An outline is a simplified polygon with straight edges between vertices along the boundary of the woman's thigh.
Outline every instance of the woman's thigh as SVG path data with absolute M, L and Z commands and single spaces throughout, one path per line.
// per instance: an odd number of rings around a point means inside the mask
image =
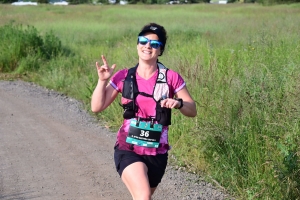
M 144 169 L 140 167 L 145 165 L 147 170 L 146 170 L 147 175 L 146 177 L 149 183 L 151 189 L 152 188 L 156 188 L 159 183 L 160 183 L 163 176 L 164 175 L 167 164 L 168 157 L 168 153 L 163 154 L 159 154 L 155 156 L 151 156 L 143 155 L 145 156 L 138 155 L 135 153 L 131 151 L 120 150 L 116 146 L 114 157 L 116 168 L 120 176 L 121 177 L 122 177 L 123 171 L 129 166 L 134 169 L 132 170 Z M 145 164 L 143 165 L 137 165 L 138 169 L 133 168 L 136 165 L 130 166 L 136 162 L 140 162 Z M 145 171 L 142 171 L 139 176 L 145 172 Z
M 152 194 L 150 187 L 148 177 L 148 173 L 147 175 L 148 169 L 144 162 L 135 162 L 129 165 L 124 169 L 121 177 L 124 183 L 127 187 L 134 199 L 150 199 Z

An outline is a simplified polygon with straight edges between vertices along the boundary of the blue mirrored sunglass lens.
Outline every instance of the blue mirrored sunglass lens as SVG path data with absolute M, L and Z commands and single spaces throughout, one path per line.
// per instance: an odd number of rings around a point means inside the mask
M 151 41 L 150 44 L 151 47 L 156 49 L 159 48 L 160 44 L 158 41 Z
M 144 37 L 139 37 L 139 43 L 143 45 L 147 44 L 148 43 L 148 39 Z
M 160 47 L 161 43 L 160 42 L 156 40 L 149 40 L 148 38 L 141 36 L 137 38 L 139 39 L 138 40 L 141 45 L 145 45 L 150 41 L 150 45 L 151 47 L 156 49 Z

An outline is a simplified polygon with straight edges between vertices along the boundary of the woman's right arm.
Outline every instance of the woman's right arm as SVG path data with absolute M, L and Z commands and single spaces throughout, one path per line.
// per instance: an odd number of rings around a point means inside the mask
M 98 83 L 93 93 L 91 103 L 91 108 L 92 112 L 96 112 L 94 113 L 100 112 L 106 109 L 114 100 L 117 96 L 118 95 L 118 91 L 113 88 L 109 83 L 107 86 L 107 82 L 102 81 L 98 80 Z
M 112 75 L 116 65 L 115 64 L 110 68 L 104 56 L 102 54 L 102 59 L 104 64 L 101 67 L 97 61 L 96 64 L 99 79 L 96 87 L 92 95 L 91 104 L 91 108 L 92 112 L 100 112 L 107 108 L 114 100 L 117 96 L 118 95 L 118 91 L 113 88 L 108 82 L 109 79 Z

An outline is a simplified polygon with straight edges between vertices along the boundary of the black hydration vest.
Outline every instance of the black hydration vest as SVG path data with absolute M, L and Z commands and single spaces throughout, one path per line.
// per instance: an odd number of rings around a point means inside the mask
M 157 64 L 159 72 L 157 77 L 156 84 L 151 95 L 143 92 L 139 92 L 137 83 L 136 78 L 136 72 L 138 64 L 134 67 L 129 69 L 126 78 L 125 77 L 122 93 L 122 97 L 131 100 L 128 104 L 122 104 L 124 111 L 123 115 L 124 119 L 128 119 L 137 118 L 138 120 L 151 121 L 155 120 L 159 124 L 166 126 L 171 125 L 171 109 L 159 106 L 162 99 L 169 98 L 169 87 L 167 83 L 167 73 L 168 69 L 162 63 L 158 62 Z M 137 95 L 142 95 L 146 97 L 153 98 L 156 103 L 156 116 L 152 116 L 148 118 L 141 118 L 136 115 L 138 109 L 135 103 Z

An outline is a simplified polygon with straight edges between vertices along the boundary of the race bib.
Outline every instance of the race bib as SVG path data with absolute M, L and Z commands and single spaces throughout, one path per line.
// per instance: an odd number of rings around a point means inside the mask
M 162 131 L 162 125 L 158 124 L 154 124 L 150 122 L 140 122 L 135 119 L 131 119 L 130 124 L 128 135 L 125 142 L 139 146 L 159 148 L 159 143 Z

